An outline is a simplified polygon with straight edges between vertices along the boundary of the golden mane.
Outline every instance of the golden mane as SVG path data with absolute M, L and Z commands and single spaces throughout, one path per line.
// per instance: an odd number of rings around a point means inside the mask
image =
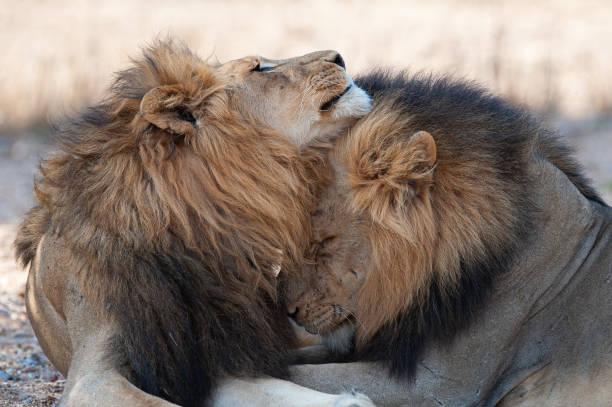
M 490 246 L 507 246 L 514 242 L 519 209 L 513 203 L 512 191 L 491 164 L 495 158 L 474 148 L 472 154 L 459 154 L 453 144 L 437 137 L 435 130 L 431 133 L 438 142 L 429 144 L 412 117 L 394 107 L 394 100 L 385 100 L 355 126 L 337 150 L 346 157 L 347 181 L 352 189 L 349 203 L 356 212 L 366 211 L 374 221 L 370 230 L 369 239 L 372 250 L 372 271 L 359 292 L 359 317 L 364 329 L 360 331 L 359 343 L 365 343 L 383 324 L 392 322 L 398 314 L 425 297 L 433 277 L 445 291 L 452 292 L 456 287 L 464 262 L 486 262 Z M 524 155 L 528 150 L 528 146 L 516 152 Z
M 184 48 L 164 43 L 148 50 L 143 60 L 135 61 L 135 67 L 121 73 L 112 88 L 113 95 L 101 105 L 90 109 L 82 118 L 62 129 L 59 142 L 63 151 L 42 165 L 43 178 L 36 183 L 37 198 L 48 206 L 63 207 L 77 201 L 84 206 L 91 228 L 83 228 L 83 219 L 75 219 L 72 214 L 58 223 L 85 242 L 90 242 L 99 229 L 132 243 L 137 249 L 169 250 L 172 241 L 179 239 L 190 249 L 200 253 L 231 256 L 244 268 L 247 259 L 263 271 L 270 264 L 270 253 L 281 250 L 289 257 L 299 256 L 297 246 L 302 241 L 304 231 L 298 219 L 303 219 L 303 197 L 308 195 L 308 187 L 297 149 L 280 135 L 242 115 L 234 108 L 223 90 L 226 85 L 207 65 Z M 173 94 L 164 95 L 163 106 L 168 109 L 198 111 L 197 121 L 203 138 L 193 130 L 182 135 L 150 124 L 174 120 L 155 112 L 162 107 L 145 105 L 148 101 L 143 99 L 148 91 L 165 85 L 172 86 Z M 270 195 L 281 198 L 270 202 Z M 89 175 L 84 180 L 75 174 Z M 109 253 L 102 253 L 99 257 L 103 260 Z
M 78 271 L 77 278 L 88 303 L 119 325 L 118 344 L 125 350 L 134 384 L 146 391 L 184 405 L 196 405 L 208 396 L 216 378 L 227 373 L 285 375 L 287 354 L 294 338 L 282 307 L 277 302 L 274 268 L 280 264 L 288 273 L 301 258 L 308 235 L 308 212 L 312 203 L 311 184 L 313 166 L 286 137 L 254 119 L 233 95 L 226 80 L 184 46 L 168 41 L 155 44 L 127 70 L 119 73 L 108 98 L 59 128 L 59 151 L 41 165 L 41 177 L 36 181 L 35 192 L 40 204 L 28 213 L 16 241 L 17 252 L 24 264 L 30 263 L 44 233 L 55 233 L 67 243 L 69 267 Z

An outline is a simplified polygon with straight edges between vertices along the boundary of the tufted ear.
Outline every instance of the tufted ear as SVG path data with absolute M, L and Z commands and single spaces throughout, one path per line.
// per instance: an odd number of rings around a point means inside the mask
M 429 190 L 433 182 L 433 174 L 436 162 L 436 144 L 431 134 L 425 131 L 420 131 L 407 138 L 397 134 L 374 134 L 366 138 L 366 142 L 358 143 L 358 158 L 349 172 L 349 182 L 353 188 L 352 206 L 357 210 L 369 212 L 373 220 L 401 233 L 407 222 L 408 209 L 416 205 L 429 205 Z
M 419 131 L 414 134 L 409 141 L 408 148 L 409 153 L 413 154 L 413 159 L 419 160 L 422 165 L 421 169 L 429 172 L 435 165 L 437 157 L 437 151 L 435 142 L 431 134 L 425 131 Z
M 375 187 L 388 187 L 394 189 L 404 189 L 417 186 L 420 180 L 427 181 L 431 179 L 430 175 L 436 162 L 436 144 L 431 134 L 425 131 L 418 131 L 408 138 L 395 135 L 386 135 L 372 134 L 366 141 L 357 143 L 357 159 L 351 172 L 351 183 L 356 187 L 370 186 Z
M 140 117 L 144 119 L 158 128 L 180 136 L 189 136 L 194 135 L 199 127 L 199 123 L 191 111 L 187 103 L 186 93 L 181 85 L 167 85 L 154 88 L 147 92 L 141 100 L 140 109 Z

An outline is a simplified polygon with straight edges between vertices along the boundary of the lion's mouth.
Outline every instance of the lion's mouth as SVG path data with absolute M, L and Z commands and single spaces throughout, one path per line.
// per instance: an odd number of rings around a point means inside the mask
M 355 321 L 352 315 L 344 312 L 341 307 L 336 305 L 329 308 L 323 313 L 312 321 L 296 320 L 296 323 L 304 328 L 309 333 L 316 335 L 326 334 L 336 330 L 345 325 L 353 325 Z
M 321 105 L 320 110 L 321 111 L 329 111 L 333 106 L 336 102 L 337 103 L 353 86 L 351 82 L 339 95 L 333 97 L 333 98 Z

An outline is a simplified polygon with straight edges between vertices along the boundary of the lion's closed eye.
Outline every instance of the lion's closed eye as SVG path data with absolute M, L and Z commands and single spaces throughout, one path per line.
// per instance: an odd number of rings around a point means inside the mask
M 317 260 L 322 253 L 324 248 L 332 241 L 337 237 L 335 236 L 328 236 L 321 240 L 316 243 L 313 248 L 313 252 L 312 256 L 315 261 Z
M 250 71 L 253 72 L 265 72 L 272 71 L 275 67 L 276 66 L 268 65 L 263 65 L 260 63 L 259 63 Z

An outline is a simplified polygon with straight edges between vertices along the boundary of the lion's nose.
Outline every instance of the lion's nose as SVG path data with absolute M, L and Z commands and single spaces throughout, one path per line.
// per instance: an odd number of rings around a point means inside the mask
M 346 69 L 345 62 L 341 55 L 339 53 L 335 53 L 330 59 L 327 59 L 328 62 L 331 62 L 338 65 L 344 69 Z

